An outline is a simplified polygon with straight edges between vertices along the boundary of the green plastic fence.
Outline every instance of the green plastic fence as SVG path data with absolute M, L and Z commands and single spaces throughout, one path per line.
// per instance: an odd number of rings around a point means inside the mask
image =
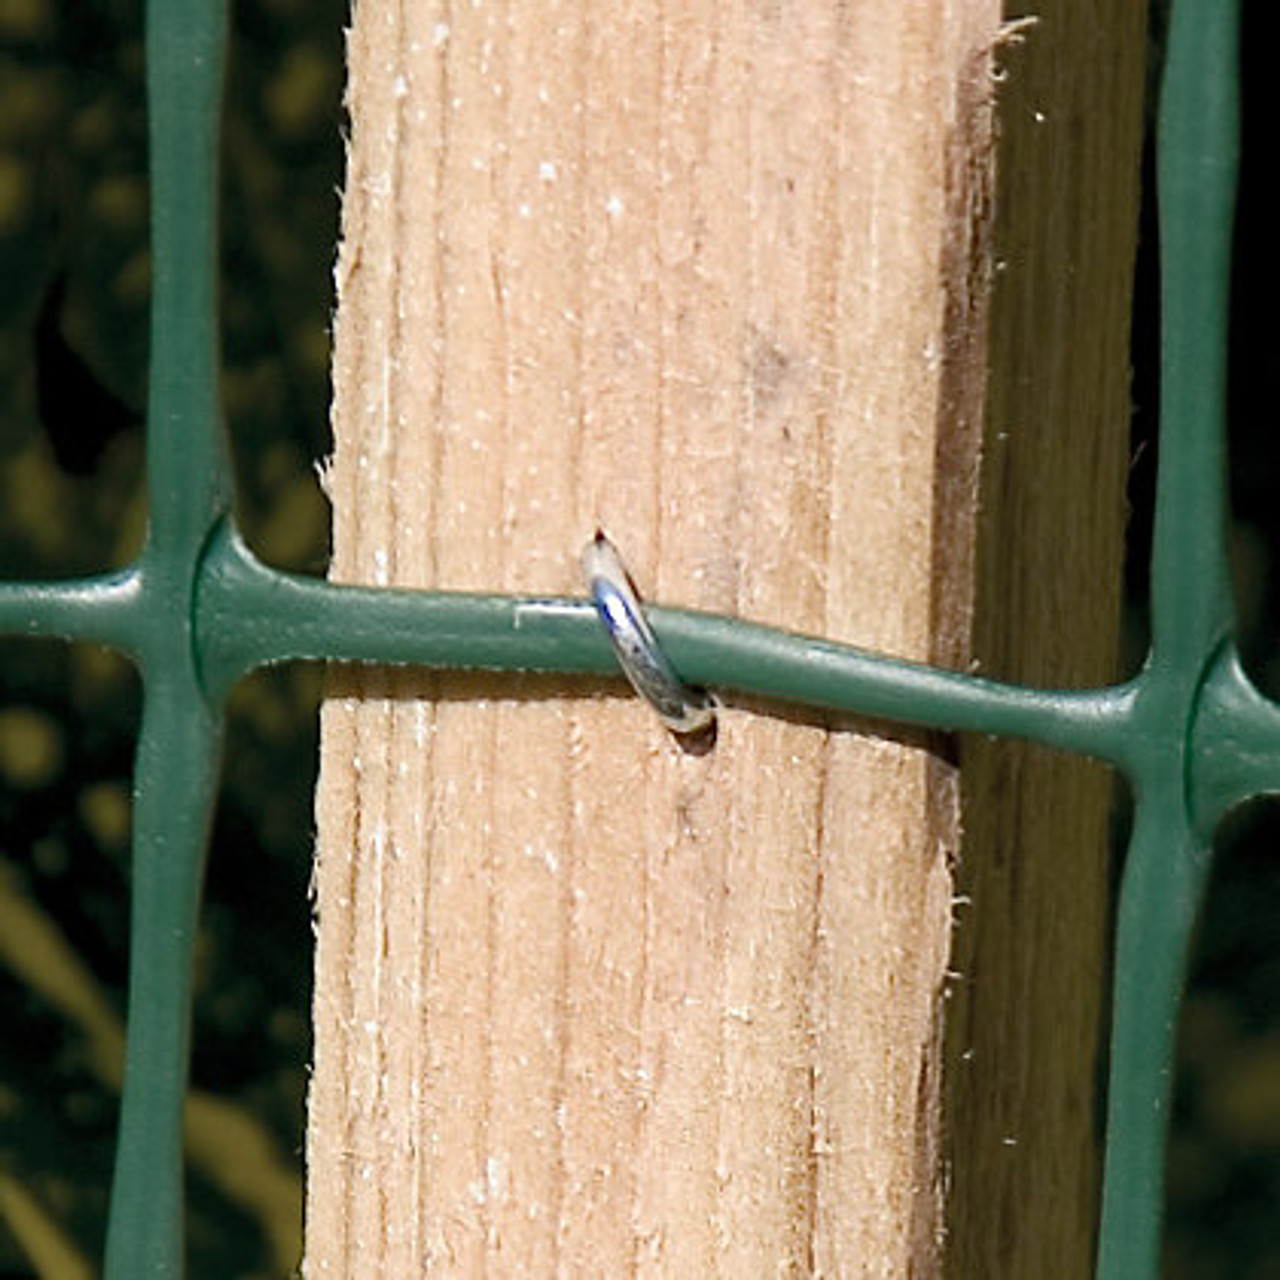
M 0 584 L 0 632 L 101 641 L 129 653 L 140 669 L 146 689 L 135 776 L 135 832 L 127 1053 L 106 1264 L 111 1280 L 181 1274 L 183 1253 L 181 1115 L 189 1055 L 192 959 L 207 837 L 219 768 L 224 698 L 233 681 L 256 666 L 300 657 L 574 673 L 614 670 L 609 645 L 587 601 L 349 588 L 277 572 L 253 558 L 230 520 L 231 481 L 219 406 L 215 263 L 218 133 L 226 31 L 225 0 L 151 0 L 146 19 L 154 272 L 148 431 L 149 537 L 140 559 L 122 573 L 76 581 Z M 1228 282 L 1236 174 L 1238 13 L 1233 0 L 1178 0 L 1171 15 L 1159 140 L 1163 321 L 1161 442 L 1152 573 L 1151 649 L 1139 676 L 1117 687 L 1048 692 L 972 678 L 716 616 L 654 608 L 650 620 L 685 679 L 794 703 L 849 710 L 901 722 L 1022 737 L 1109 761 L 1129 778 L 1136 800 L 1135 823 L 1124 867 L 1117 932 L 1105 1175 L 1098 1272 L 1102 1280 L 1141 1280 L 1156 1276 L 1173 1039 L 1191 928 L 1204 891 L 1214 829 L 1227 809 L 1254 795 L 1280 790 L 1280 708 L 1253 688 L 1237 659 L 1225 547 L 1224 421 Z

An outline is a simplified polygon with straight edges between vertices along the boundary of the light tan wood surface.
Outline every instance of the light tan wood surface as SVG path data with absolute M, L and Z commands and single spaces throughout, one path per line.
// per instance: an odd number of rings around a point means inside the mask
M 598 524 L 610 532 L 646 595 L 959 666 L 969 661 L 978 445 L 986 403 L 995 0 L 894 5 L 824 2 L 396 5 L 360 0 L 351 37 L 351 131 L 335 330 L 334 578 L 348 582 L 579 594 L 578 551 Z M 936 1275 L 943 1264 L 942 1044 L 961 811 L 954 742 L 730 700 L 711 753 L 686 754 L 620 681 L 349 670 L 335 673 L 325 711 L 318 806 L 316 1045 L 308 1140 L 307 1275 Z

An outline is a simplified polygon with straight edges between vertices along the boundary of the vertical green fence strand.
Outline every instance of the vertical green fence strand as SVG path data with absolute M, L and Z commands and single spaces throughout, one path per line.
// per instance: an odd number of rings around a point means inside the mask
M 147 445 L 149 536 L 140 564 L 139 657 L 146 693 L 136 764 L 126 1062 L 105 1269 L 111 1279 L 180 1275 L 183 1257 L 182 1107 L 189 1061 L 194 946 L 209 821 L 216 793 L 222 718 L 206 703 L 197 673 L 194 603 L 204 543 L 229 502 L 229 476 L 218 396 L 217 229 L 220 112 L 227 16 L 221 0 L 181 0 L 148 7 L 147 68 L 152 216 L 153 283 Z
M 1164 1162 L 1177 1016 L 1183 986 L 1187 941 L 1195 919 L 1208 866 L 1208 850 L 1182 822 L 1168 820 L 1176 806 L 1162 812 L 1158 805 L 1180 806 L 1181 797 L 1154 790 L 1140 798 L 1129 848 L 1117 923 L 1104 1198 L 1097 1271 L 1098 1280 L 1153 1280 L 1158 1274 Z
M 1176 1026 L 1194 923 L 1205 892 L 1216 814 L 1202 815 L 1198 831 L 1192 804 L 1200 767 L 1194 730 L 1206 699 L 1221 689 L 1208 678 L 1224 645 L 1232 645 L 1233 611 L 1226 551 L 1226 373 L 1229 289 L 1238 142 L 1238 7 L 1235 0 L 1178 0 L 1171 11 L 1157 143 L 1160 209 L 1161 333 L 1160 450 L 1151 574 L 1152 643 L 1134 728 L 1146 740 L 1133 775 L 1138 811 L 1122 878 L 1117 928 L 1104 1191 L 1097 1272 L 1100 1280 L 1155 1277 L 1159 1266 L 1162 1183 Z
M 230 477 L 219 397 L 219 356 L 217 240 L 221 106 L 227 20 L 224 0 L 170 0 L 148 6 L 147 50 L 148 132 L 150 149 L 152 282 L 151 359 L 147 421 L 147 468 L 150 536 L 158 573 L 179 573 L 194 592 L 198 551 L 230 501 Z
M 216 230 L 218 138 L 226 17 L 223 0 L 150 0 L 147 33 L 154 279 L 148 437 L 149 537 L 140 561 L 121 573 L 70 582 L 0 583 L 0 632 L 96 640 L 126 650 L 142 670 L 145 706 L 136 763 L 129 1008 L 125 1076 L 106 1262 L 108 1280 L 177 1276 L 183 1271 L 181 1117 L 190 1046 L 192 967 L 204 857 L 222 747 L 222 702 L 233 681 L 258 665 L 297 657 L 574 673 L 615 670 L 607 643 L 586 601 L 349 588 L 279 573 L 253 558 L 230 520 L 230 475 L 218 401 Z M 1280 791 L 1280 709 L 1253 687 L 1237 661 L 1226 554 L 1225 417 L 1227 307 L 1236 170 L 1238 4 L 1233 0 L 1178 0 L 1173 6 L 1162 102 L 1159 160 L 1163 310 L 1161 435 L 1152 577 L 1152 649 L 1140 676 L 1117 687 L 1050 692 L 980 680 L 722 617 L 654 608 L 653 627 L 683 678 L 762 697 L 942 728 L 1019 736 L 1108 760 L 1129 777 L 1136 799 L 1135 829 L 1123 872 L 1117 927 L 1105 1176 L 1098 1262 L 1100 1280 L 1153 1280 L 1158 1271 L 1163 1168 L 1175 1030 L 1191 930 L 1203 896 L 1214 830 L 1227 809 L 1254 795 Z
M 1151 572 L 1153 657 L 1181 676 L 1200 678 L 1218 644 L 1230 633 L 1234 616 L 1226 550 L 1226 383 L 1229 297 L 1238 149 L 1238 0 L 1179 0 L 1171 12 L 1158 140 L 1161 284 L 1160 455 Z
M 182 1274 L 183 1240 L 182 1108 L 189 1060 L 193 955 L 210 814 L 216 794 L 221 719 L 209 712 L 186 672 L 149 679 L 136 764 L 138 783 L 135 789 L 130 972 L 126 1057 L 105 1268 L 107 1277 L 170 1277 Z

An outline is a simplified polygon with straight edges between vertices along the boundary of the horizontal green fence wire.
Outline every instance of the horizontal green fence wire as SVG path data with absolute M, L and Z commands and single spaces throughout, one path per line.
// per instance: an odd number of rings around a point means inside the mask
M 189 1057 L 193 950 L 206 845 L 220 761 L 224 698 L 233 681 L 257 666 L 298 658 L 584 673 L 616 669 L 590 603 L 580 600 L 363 589 L 280 573 L 254 559 L 230 522 L 231 484 L 219 403 L 215 259 L 218 134 L 226 34 L 225 0 L 152 0 L 147 11 L 147 52 L 154 275 L 148 427 L 149 537 L 141 557 L 123 573 L 70 582 L 0 584 L 0 632 L 89 639 L 120 647 L 141 669 L 146 694 L 136 764 L 128 1038 L 106 1265 L 111 1280 L 182 1273 L 181 1111 Z M 1139 676 L 1119 687 L 1047 692 L 965 676 L 718 616 L 654 608 L 649 615 L 660 641 L 684 678 L 723 690 L 922 725 L 1021 737 L 1109 761 L 1131 781 L 1137 805 L 1123 873 L 1117 930 L 1104 1188 L 1098 1266 L 1100 1280 L 1150 1280 L 1157 1274 L 1164 1156 L 1175 1028 L 1191 930 L 1205 887 L 1213 833 L 1224 812 L 1252 795 L 1280 791 L 1280 709 L 1254 689 L 1237 660 L 1225 545 L 1225 410 L 1227 299 L 1236 175 L 1238 14 L 1234 0 L 1178 0 L 1171 14 L 1159 136 L 1162 309 L 1161 439 L 1152 570 L 1151 649 Z

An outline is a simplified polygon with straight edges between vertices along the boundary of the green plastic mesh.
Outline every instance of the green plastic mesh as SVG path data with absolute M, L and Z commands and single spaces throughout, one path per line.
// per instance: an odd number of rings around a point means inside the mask
M 231 483 L 219 406 L 215 258 L 218 132 L 226 32 L 224 0 L 151 0 L 147 32 L 154 278 L 148 429 L 149 538 L 141 557 L 123 573 L 70 582 L 0 583 L 0 632 L 87 639 L 116 646 L 138 663 L 146 689 L 135 775 L 135 834 L 127 1054 L 106 1262 L 112 1280 L 182 1272 L 181 1110 L 188 1070 L 193 951 L 206 845 L 219 768 L 225 694 L 236 679 L 260 665 L 303 657 L 574 673 L 614 671 L 612 652 L 588 601 L 350 588 L 279 572 L 254 559 L 230 521 Z M 1161 440 L 1152 572 L 1151 648 L 1140 674 L 1120 686 L 1051 692 L 982 680 L 718 616 L 653 608 L 649 615 L 660 641 L 684 679 L 753 695 L 939 728 L 1017 736 L 1108 761 L 1129 779 L 1137 803 L 1124 867 L 1118 916 L 1099 1277 L 1138 1280 L 1156 1275 L 1173 1040 L 1192 926 L 1204 892 L 1214 830 L 1225 811 L 1253 795 L 1280 790 L 1280 709 L 1254 689 L 1237 660 L 1225 545 L 1225 404 L 1227 303 L 1237 152 L 1237 5 L 1226 0 L 1178 0 L 1171 19 L 1159 138 L 1163 326 Z

